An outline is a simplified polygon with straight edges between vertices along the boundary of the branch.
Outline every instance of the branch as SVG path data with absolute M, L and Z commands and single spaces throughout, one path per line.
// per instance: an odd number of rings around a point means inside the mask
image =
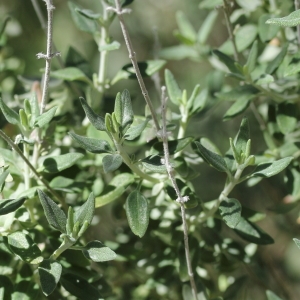
M 300 45 L 300 25 L 297 25 L 297 34 L 298 44 L 298 48 Z M 300 9 L 299 0 L 294 0 L 294 2 L 295 10 L 299 10 Z
M 182 195 L 176 182 L 175 175 L 175 171 L 172 166 L 170 162 L 170 158 L 168 144 L 168 134 L 166 128 L 166 108 L 167 98 L 165 94 L 166 93 L 166 89 L 163 85 L 162 90 L 162 95 L 161 99 L 162 103 L 162 128 L 160 132 L 158 132 L 161 138 L 163 143 L 164 153 L 164 163 L 166 167 L 169 177 L 172 183 L 174 189 L 176 193 L 177 197 L 176 201 L 180 204 L 183 227 L 185 253 L 188 272 L 189 277 L 193 295 L 194 299 L 196 300 L 198 299 L 197 292 L 197 288 L 195 282 L 194 275 L 192 270 L 190 252 L 189 248 L 188 233 L 188 229 L 184 204 L 186 202 L 189 200 L 189 196 L 182 196 Z
M 148 93 L 139 68 L 136 57 L 136 53 L 134 51 L 130 37 L 123 18 L 123 14 L 128 12 L 129 14 L 130 10 L 121 8 L 121 5 L 119 0 L 115 0 L 115 8 L 111 7 L 106 8 L 116 13 L 119 19 L 120 24 L 121 28 L 129 55 L 129 57 L 131 61 L 137 77 L 138 82 L 145 100 L 150 110 L 157 132 L 161 129 L 160 128 L 155 111 Z

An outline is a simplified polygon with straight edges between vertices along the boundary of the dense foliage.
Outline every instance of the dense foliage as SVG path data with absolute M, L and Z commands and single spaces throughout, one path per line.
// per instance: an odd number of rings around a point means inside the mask
M 298 217 L 300 193 L 299 77 L 300 13 L 298 1 L 262 0 L 213 0 L 191 1 L 197 12 L 178 10 L 176 14 L 175 45 L 170 45 L 166 36 L 160 37 L 160 28 L 156 29 L 150 43 L 154 53 L 135 52 L 147 35 L 140 38 L 130 22 L 138 10 L 142 16 L 136 22 L 146 22 L 141 9 L 142 1 L 99 0 L 98 6 L 87 1 L 81 6 L 75 1 L 66 2 L 72 25 L 88 37 L 98 55 L 98 62 L 86 59 L 76 47 L 63 45 L 69 49 L 61 56 L 56 46 L 55 15 L 64 10 L 64 5 L 51 0 L 31 0 L 33 7 L 45 31 L 47 51 L 36 55 L 47 64 L 40 72 L 38 63 L 34 64 L 38 78 L 32 79 L 26 56 L 14 46 L 15 36 L 21 35 L 21 28 L 14 13 L 1 14 L 0 43 L 0 110 L 1 139 L 0 160 L 0 299 L 6 299 L 137 299 L 206 299 L 298 299 L 300 292 L 296 282 L 300 275 L 294 262 L 298 260 L 297 245 L 300 249 Z M 124 66 L 116 58 L 128 53 Z M 158 19 L 166 18 L 157 9 Z M 126 43 L 121 38 L 116 32 L 122 32 Z M 187 71 L 177 66 L 191 66 Z M 61 27 L 62 35 L 69 34 Z M 26 33 L 25 22 L 22 35 Z

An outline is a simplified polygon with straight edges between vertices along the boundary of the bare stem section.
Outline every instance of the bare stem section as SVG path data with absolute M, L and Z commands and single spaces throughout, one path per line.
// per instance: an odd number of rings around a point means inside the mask
M 177 196 L 176 201 L 180 204 L 183 227 L 185 253 L 188 272 L 189 277 L 193 295 L 194 299 L 198 300 L 197 289 L 191 264 L 191 260 L 190 253 L 188 235 L 188 228 L 186 218 L 186 214 L 184 204 L 186 202 L 189 200 L 189 196 L 182 196 L 182 195 L 176 181 L 175 176 L 175 171 L 172 166 L 170 162 L 170 157 L 168 145 L 168 135 L 166 127 L 167 122 L 166 121 L 166 108 L 167 104 L 166 89 L 163 85 L 162 90 L 162 95 L 161 99 L 162 103 L 162 129 L 158 133 L 163 142 L 164 154 L 164 162 L 170 179 Z
M 147 104 L 149 108 L 157 131 L 159 131 L 160 127 L 158 122 L 157 117 L 147 90 L 143 79 L 138 65 L 136 57 L 136 53 L 134 52 L 131 40 L 127 29 L 124 21 L 123 14 L 128 13 L 131 11 L 127 9 L 122 9 L 121 5 L 119 0 L 115 0 L 115 8 L 111 7 L 107 8 L 108 9 L 114 11 L 117 15 L 118 16 L 121 28 L 124 38 L 131 62 L 135 71 L 142 93 Z
M 52 47 L 53 25 L 53 11 L 55 8 L 53 5 L 53 1 L 51 0 L 44 0 L 46 4 L 47 8 L 48 21 L 47 28 L 47 50 L 46 54 L 40 53 L 37 54 L 37 58 L 44 58 L 46 61 L 45 73 L 42 98 L 40 109 L 40 113 L 41 115 L 44 111 L 46 106 L 48 94 L 49 80 L 50 80 L 51 62 L 52 58 L 61 54 L 58 52 L 52 53 Z
M 230 40 L 231 40 L 233 46 L 234 52 L 234 58 L 237 62 L 238 60 L 238 52 L 234 36 L 232 26 L 230 20 L 230 14 L 229 10 L 230 8 L 228 3 L 227 1 L 229 0 L 223 0 L 223 7 L 225 19 L 226 25 Z

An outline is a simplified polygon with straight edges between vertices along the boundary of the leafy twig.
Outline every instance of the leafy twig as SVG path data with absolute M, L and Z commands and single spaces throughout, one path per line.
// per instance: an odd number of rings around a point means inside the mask
M 176 193 L 177 197 L 176 201 L 180 204 L 183 227 L 184 239 L 184 243 L 186 259 L 187 267 L 191 286 L 194 299 L 196 300 L 198 299 L 197 292 L 197 288 L 195 282 L 194 275 L 192 270 L 190 252 L 189 247 L 188 234 L 188 230 L 185 210 L 184 203 L 189 200 L 189 196 L 182 196 L 182 195 L 176 182 L 175 176 L 175 172 L 170 162 L 169 154 L 168 141 L 168 135 L 166 127 L 166 106 L 167 98 L 165 94 L 166 93 L 166 89 L 163 85 L 162 90 L 162 95 L 161 99 L 162 103 L 162 129 L 158 133 L 163 142 L 164 154 L 164 163 L 166 167 L 169 177 L 172 183 L 174 189 Z
M 157 117 L 150 98 L 141 74 L 137 61 L 136 57 L 136 53 L 134 52 L 131 40 L 127 29 L 123 18 L 123 14 L 128 13 L 131 11 L 127 9 L 122 9 L 121 5 L 119 0 L 115 0 L 115 6 L 117 7 L 108 7 L 107 9 L 112 11 L 116 13 L 119 19 L 121 28 L 127 48 L 129 55 L 129 57 L 131 61 L 137 77 L 142 93 L 147 104 L 150 110 L 157 132 L 160 130 L 159 121 L 158 123 Z
M 48 90 L 50 77 L 51 65 L 51 61 L 53 57 L 60 55 L 60 54 L 61 53 L 57 52 L 52 53 L 52 46 L 53 24 L 53 11 L 55 8 L 53 5 L 53 1 L 51 0 L 44 0 L 46 4 L 47 8 L 48 19 L 47 32 L 47 50 L 46 54 L 40 53 L 36 54 L 38 58 L 44 58 L 46 61 L 45 74 L 43 90 L 42 100 L 40 108 L 40 115 L 44 112 L 46 105 L 48 94 Z
M 58 195 L 54 189 L 52 189 L 48 182 L 39 174 L 35 168 L 25 156 L 23 153 L 15 143 L 1 130 L 0 131 L 0 137 L 4 139 L 7 143 L 10 146 L 16 151 L 34 174 L 37 180 L 40 180 L 49 191 L 61 204 L 65 209 L 66 207 L 66 205 L 64 200 Z

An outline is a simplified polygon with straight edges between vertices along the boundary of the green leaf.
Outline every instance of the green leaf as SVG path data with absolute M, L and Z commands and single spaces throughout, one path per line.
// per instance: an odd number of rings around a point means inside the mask
M 193 108 L 198 95 L 199 95 L 200 90 L 200 86 L 198 83 L 194 88 L 194 89 L 191 96 L 190 97 L 187 102 L 187 107 L 189 111 L 193 112 Z
M 82 251 L 85 257 L 95 262 L 102 262 L 112 260 L 116 258 L 117 254 L 108 247 L 101 243 L 100 241 L 95 240 L 90 242 L 86 245 L 84 250 Z
M 3 189 L 5 184 L 6 178 L 7 178 L 9 174 L 9 170 L 7 169 L 3 171 L 0 175 L 0 191 L 1 193 Z
M 31 235 L 18 231 L 8 235 L 8 244 L 11 251 L 22 260 L 28 263 L 32 264 L 36 264 L 40 263 L 43 259 L 42 255 L 41 257 L 41 252 L 37 245 L 34 242 L 30 236 Z
M 273 82 L 274 82 L 274 77 L 268 74 L 262 74 L 259 78 L 255 80 L 255 83 L 258 85 L 264 85 L 269 84 Z
M 122 195 L 123 195 L 127 187 L 134 182 L 135 182 L 135 179 L 133 175 L 129 173 L 123 173 L 114 177 L 110 183 L 105 188 L 101 196 L 96 197 L 96 208 L 99 207 L 103 206 L 115 200 L 121 196 Z
M 193 142 L 192 145 L 193 150 L 203 158 L 203 160 L 216 169 L 221 172 L 225 172 L 228 173 L 229 171 L 225 161 L 223 157 L 207 149 L 199 142 Z
M 178 86 L 178 85 L 172 73 L 167 69 L 165 71 L 165 81 L 168 92 L 169 97 L 172 102 L 176 105 L 180 105 L 179 104 L 181 101 L 182 96 L 182 92 Z
M 219 208 L 220 214 L 225 223 L 231 228 L 235 228 L 239 222 L 241 217 L 241 212 L 242 208 L 240 203 L 237 199 L 231 198 L 230 198 L 226 200 L 223 200 L 220 204 Z
M 39 104 L 37 99 L 36 94 L 34 94 L 29 98 L 31 114 L 30 124 L 31 128 L 35 122 L 36 118 L 40 115 Z
M 278 297 L 276 294 L 269 290 L 266 291 L 267 300 L 282 300 L 282 298 Z
M 183 138 L 176 140 L 168 141 L 169 154 L 172 155 L 182 150 L 194 140 L 194 138 L 192 137 L 185 137 L 187 138 Z M 157 151 L 158 153 L 158 155 L 164 155 L 163 143 L 162 142 L 158 142 L 153 145 L 153 149 Z
M 105 173 L 112 172 L 116 170 L 122 165 L 123 161 L 122 156 L 118 154 L 115 154 L 111 155 L 107 155 L 103 157 L 102 162 L 104 170 Z
M 38 195 L 45 213 L 46 218 L 49 224 L 54 228 L 59 231 L 63 233 L 66 233 L 66 227 L 67 219 L 65 214 L 61 208 L 49 197 L 41 190 L 38 189 Z
M 258 30 L 259 36 L 262 42 L 268 42 L 272 40 L 276 35 L 278 32 L 280 28 L 277 26 L 276 25 L 270 26 L 266 24 L 266 21 L 272 17 L 272 15 L 270 14 L 264 14 L 259 17 L 258 26 Z M 272 73 L 267 72 L 267 73 L 271 74 Z
M 91 224 L 93 217 L 95 209 L 95 198 L 92 192 L 90 194 L 87 200 L 84 204 L 80 206 L 80 208 L 75 211 L 74 218 L 74 224 L 78 222 L 80 226 L 84 224 L 85 220 L 86 222 L 87 220 L 88 224 Z
M 0 215 L 4 215 L 17 210 L 18 208 L 22 206 L 26 199 L 25 196 L 24 198 L 14 199 L 4 199 L 0 200 Z
M 220 61 L 222 62 L 228 67 L 229 71 L 233 73 L 234 74 L 238 74 L 242 75 L 241 70 L 237 68 L 236 63 L 234 60 L 222 52 L 218 50 L 213 50 L 212 53 L 216 56 L 217 56 Z
M 41 115 L 37 117 L 36 118 L 34 123 L 34 127 L 37 127 L 41 128 L 45 126 L 46 125 L 48 125 L 54 116 L 58 107 L 59 106 L 54 106 L 46 112 Z
M 283 27 L 291 27 L 298 26 L 300 23 L 300 10 L 297 10 L 285 17 L 279 18 L 272 18 L 266 21 L 266 24 L 274 24 Z
M 235 145 L 235 147 L 240 159 L 240 157 L 242 153 L 246 153 L 246 149 L 247 143 L 250 138 L 250 132 L 249 123 L 247 118 L 243 118 L 243 119 L 240 126 L 238 134 L 236 138 Z
M 56 173 L 66 169 L 72 166 L 80 159 L 84 156 L 83 154 L 79 153 L 68 153 L 66 154 L 65 154 L 53 157 L 46 158 L 43 163 L 43 167 L 41 171 L 48 173 Z
M 257 10 L 259 6 L 261 6 L 263 1 L 261 0 L 236 0 L 237 4 L 241 7 L 247 10 L 248 11 L 252 11 L 250 12 Z
M 300 249 L 300 240 L 296 238 L 293 238 L 293 240 L 298 248 Z
M 56 78 L 61 79 L 68 81 L 76 81 L 74 80 L 82 81 L 87 83 L 92 84 L 91 80 L 78 68 L 74 67 L 68 67 L 66 68 L 51 72 L 51 76 Z
M 144 121 L 139 124 L 135 126 L 130 126 L 130 127 L 127 131 L 125 135 L 125 139 L 130 141 L 135 139 L 140 136 L 143 131 L 146 127 L 150 119 L 148 116 Z
M 209 13 L 204 21 L 201 26 L 198 32 L 198 40 L 200 44 L 205 44 L 209 36 L 214 25 L 216 21 L 218 16 L 218 11 L 216 10 L 214 10 Z
M 165 173 L 167 172 L 166 167 L 162 162 L 162 157 L 161 157 L 157 155 L 151 155 L 141 160 L 142 163 L 144 167 L 148 170 L 152 172 L 161 173 Z
M 258 51 L 258 43 L 256 39 L 253 44 L 249 54 L 248 57 L 247 62 L 245 66 L 246 71 L 247 69 L 248 74 L 250 74 L 255 68 L 256 63 L 257 59 Z
M 101 296 L 97 288 L 92 285 L 87 281 L 83 278 L 77 275 L 70 273 L 66 273 L 61 276 L 61 280 L 60 281 L 63 287 L 70 293 L 76 297 L 80 299 L 97 300 L 104 300 Z
M 182 45 L 178 45 L 165 48 L 159 51 L 159 57 L 164 59 L 173 60 L 182 60 L 187 58 L 192 59 L 199 60 L 199 55 L 198 51 L 194 48 L 190 46 L 180 44 Z
M 95 21 L 88 18 L 82 14 L 81 15 L 78 11 L 82 10 L 72 2 L 70 1 L 68 1 L 68 5 L 71 12 L 71 14 L 72 18 L 76 25 L 79 29 L 86 32 L 93 33 L 96 31 L 97 31 L 97 25 Z
M 256 37 L 257 33 L 257 26 L 253 24 L 246 24 L 238 29 L 235 35 L 235 39 L 238 52 L 241 52 L 248 48 L 254 41 Z M 227 40 L 219 49 L 221 51 L 227 54 L 228 55 L 233 55 L 234 53 L 234 49 L 231 40 Z
M 3 275 L 0 275 L 0 299 L 3 300 L 11 300 L 11 295 L 13 292 L 14 288 L 12 283 L 9 278 Z
M 250 104 L 251 99 L 246 99 L 241 97 L 241 98 L 234 103 L 226 112 L 223 117 L 223 119 L 224 121 L 229 120 L 238 115 L 242 113 L 247 109 Z M 255 96 L 251 96 L 252 99 Z
M 279 173 L 287 167 L 291 162 L 294 158 L 292 157 L 286 157 L 271 163 L 265 163 L 259 164 L 255 170 L 255 172 L 250 176 L 253 177 L 257 176 L 262 177 L 270 177 L 275 175 Z
M 80 101 L 83 108 L 87 117 L 92 125 L 98 130 L 102 131 L 106 131 L 105 122 L 104 118 L 96 114 L 93 110 L 88 104 L 86 100 L 84 98 L 80 97 Z
M 285 44 L 284 44 L 281 51 L 268 65 L 266 69 L 266 73 L 271 74 L 273 74 L 277 69 L 282 62 L 287 52 L 287 51 L 289 44 L 287 43 Z
M 285 134 L 291 133 L 295 128 L 297 124 L 297 118 L 296 114 L 297 112 L 297 108 L 295 104 L 287 102 L 284 102 L 277 105 L 276 116 L 276 120 L 279 128 L 282 133 Z
M 204 8 L 208 9 L 212 9 L 218 6 L 224 5 L 223 4 L 223 0 L 204 0 L 199 4 L 199 8 L 202 9 Z
M 115 102 L 114 112 L 118 123 L 120 126 L 120 131 L 122 135 L 123 137 L 132 123 L 134 118 L 134 116 L 132 108 L 130 95 L 128 90 L 123 90 L 122 94 L 118 93 Z
M 285 67 L 283 76 L 285 77 L 294 75 L 300 72 L 300 63 L 298 60 L 296 63 L 292 63 L 290 64 L 286 67 Z
M 150 209 L 149 211 L 148 200 L 138 191 L 133 191 L 127 197 L 125 205 L 126 213 L 129 225 L 131 229 L 134 234 L 139 236 L 140 238 L 143 237 L 147 229 L 149 221 Z
M 19 125 L 20 123 L 20 121 L 19 114 L 17 113 L 6 105 L 6 104 L 2 99 L 0 96 L 0 107 L 5 118 L 8 122 L 15 125 Z
M 62 267 L 61 264 L 56 261 L 51 261 L 47 259 L 48 260 L 44 260 L 39 266 L 38 269 L 41 286 L 43 293 L 47 296 L 49 296 L 55 289 L 60 279 L 62 271 Z
M 109 153 L 113 152 L 113 151 L 110 145 L 107 141 L 103 140 L 93 139 L 95 138 L 90 138 L 78 135 L 74 133 L 70 132 L 69 131 L 69 135 L 83 148 L 88 151 L 92 153 L 97 153 L 95 154 L 102 153 Z
M 101 18 L 101 14 L 100 13 L 96 13 L 91 10 L 87 9 L 81 9 L 77 7 L 76 9 L 75 7 L 75 11 L 80 14 L 86 18 L 93 20 L 99 20 Z
M 99 46 L 98 50 L 101 51 L 111 51 L 119 49 L 121 45 L 119 42 L 115 41 L 111 42 L 113 43 L 103 45 L 99 45 Z
M 176 19 L 179 29 L 180 34 L 185 38 L 192 43 L 194 43 L 196 40 L 197 35 L 195 30 L 190 22 L 186 16 L 182 11 L 178 11 L 176 14 Z
M 34 300 L 40 299 L 40 289 L 37 283 L 27 280 L 23 280 L 19 282 L 15 285 L 15 286 L 13 294 L 11 296 L 11 300 L 31 300 L 36 299 Z
M 234 230 L 239 236 L 248 241 L 257 244 L 261 245 L 265 245 L 274 243 L 274 240 L 266 233 L 260 228 L 256 225 L 249 221 L 241 217 L 239 222 L 235 228 Z

